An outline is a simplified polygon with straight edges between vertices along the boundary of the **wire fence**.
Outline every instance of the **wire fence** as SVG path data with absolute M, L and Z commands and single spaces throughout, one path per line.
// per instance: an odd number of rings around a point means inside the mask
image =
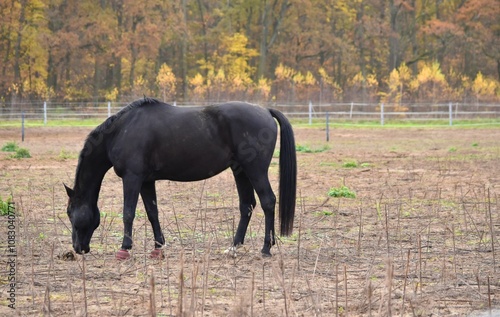
M 418 104 L 386 103 L 353 103 L 315 104 L 311 103 L 283 104 L 263 104 L 263 106 L 274 108 L 281 111 L 291 118 L 308 120 L 309 122 L 330 120 L 330 122 L 337 122 L 357 124 L 367 122 L 376 122 L 382 125 L 393 122 L 428 122 L 437 121 L 450 125 L 459 122 L 477 123 L 486 124 L 490 123 L 495 124 L 500 123 L 500 104 L 488 103 L 422 103 Z M 128 104 L 127 103 L 113 102 L 90 102 L 68 103 L 42 102 L 23 103 L 6 105 L 0 105 L 0 122 L 18 122 L 24 120 L 46 124 L 52 121 L 95 119 L 104 119 L 117 112 Z M 171 104 L 180 107 L 190 107 L 207 105 L 210 103 L 182 103 L 172 102 Z

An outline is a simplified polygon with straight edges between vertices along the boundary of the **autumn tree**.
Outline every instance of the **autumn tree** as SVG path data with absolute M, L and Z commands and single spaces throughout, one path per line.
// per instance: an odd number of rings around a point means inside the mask
M 165 63 L 161 65 L 160 69 L 156 78 L 156 82 L 162 93 L 163 101 L 165 101 L 169 98 L 175 97 L 176 79 L 175 75 L 172 71 L 172 69 Z

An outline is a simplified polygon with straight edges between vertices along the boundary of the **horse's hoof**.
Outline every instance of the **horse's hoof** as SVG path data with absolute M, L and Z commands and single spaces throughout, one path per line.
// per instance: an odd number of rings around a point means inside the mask
M 130 254 L 129 254 L 128 250 L 125 250 L 121 249 L 116 253 L 115 258 L 118 260 L 126 260 L 130 258 Z
M 269 249 L 262 249 L 261 252 L 262 256 L 265 257 L 272 257 L 272 254 L 271 254 Z
M 238 257 L 237 256 L 237 250 L 243 247 L 243 245 L 241 244 L 237 244 L 239 245 L 229 247 L 228 249 L 224 251 L 224 254 L 226 254 L 234 258 Z
M 150 258 L 153 259 L 158 259 L 158 260 L 166 258 L 165 257 L 163 251 L 163 249 L 154 249 L 150 254 Z

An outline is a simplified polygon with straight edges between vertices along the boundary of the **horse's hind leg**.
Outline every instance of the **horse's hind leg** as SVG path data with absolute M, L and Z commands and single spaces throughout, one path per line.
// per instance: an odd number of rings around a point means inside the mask
M 270 250 L 271 246 L 275 244 L 275 213 L 276 197 L 273 192 L 268 178 L 267 173 L 258 177 L 256 177 L 251 180 L 256 192 L 258 196 L 263 210 L 265 215 L 265 231 L 264 244 L 261 253 L 265 256 L 271 256 Z
M 157 200 L 156 196 L 155 181 L 151 182 L 147 182 L 143 183 L 141 189 L 140 193 L 150 222 L 153 230 L 155 242 L 155 250 L 151 252 L 151 257 L 158 258 L 162 257 L 161 249 L 165 243 L 164 237 L 162 233 L 161 228 L 159 221 L 158 212 Z
M 256 202 L 254 193 L 254 189 L 250 181 L 244 172 L 240 169 L 233 168 L 233 175 L 234 175 L 238 192 L 239 198 L 240 220 L 238 226 L 234 239 L 233 246 L 236 248 L 244 243 L 244 240 L 246 233 L 251 217 L 253 211 L 256 205 Z

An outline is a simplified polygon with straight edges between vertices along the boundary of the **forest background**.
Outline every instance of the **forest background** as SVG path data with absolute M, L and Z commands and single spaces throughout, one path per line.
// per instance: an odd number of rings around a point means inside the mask
M 310 101 L 322 103 L 345 102 L 500 102 L 500 0 L 162 0 L 0 0 L 0 105 L 4 107 L 20 102 L 36 100 L 68 101 L 129 101 L 140 96 L 156 96 L 168 101 L 203 101 L 246 100 L 256 102 L 288 103 Z

